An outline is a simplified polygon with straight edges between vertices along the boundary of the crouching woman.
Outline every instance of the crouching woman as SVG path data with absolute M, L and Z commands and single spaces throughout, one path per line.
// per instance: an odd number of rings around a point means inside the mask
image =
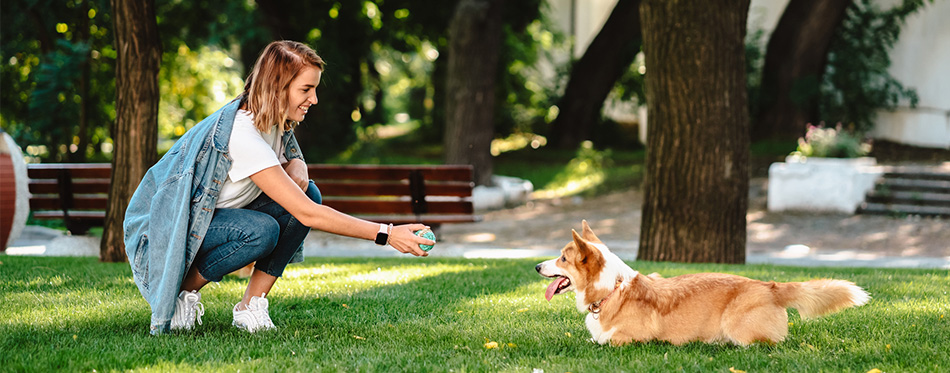
M 427 256 L 418 246 L 435 242 L 413 235 L 414 231 L 425 228 L 423 224 L 387 225 L 359 219 L 322 205 L 319 189 L 309 178 L 293 129 L 318 101 L 316 91 L 326 64 L 308 45 L 290 41 L 276 41 L 263 50 L 247 79 L 241 96 L 223 107 L 185 133 L 159 161 L 149 169 L 130 200 L 124 223 L 126 251 L 137 286 L 151 307 L 151 334 L 161 334 L 173 330 L 191 330 L 204 313 L 199 291 L 203 286 L 251 263 L 254 269 L 242 298 L 232 309 L 233 325 L 249 332 L 276 328 L 269 315 L 266 296 L 289 263 L 302 261 L 302 243 L 311 228 L 345 236 L 370 240 L 389 245 L 401 252 L 419 256 Z

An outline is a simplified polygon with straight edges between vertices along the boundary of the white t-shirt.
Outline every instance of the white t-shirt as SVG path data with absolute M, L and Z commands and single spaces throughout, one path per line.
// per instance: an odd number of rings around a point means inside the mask
M 248 177 L 267 168 L 287 162 L 281 140 L 282 131 L 275 127 L 268 133 L 261 132 L 253 124 L 253 113 L 243 110 L 239 110 L 236 115 L 229 141 L 229 147 L 232 164 L 217 201 L 216 208 L 240 208 L 246 206 L 260 195 L 263 191 Z

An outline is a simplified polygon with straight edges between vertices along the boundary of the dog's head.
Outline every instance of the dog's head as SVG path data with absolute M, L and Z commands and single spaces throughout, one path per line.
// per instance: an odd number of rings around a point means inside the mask
M 537 265 L 536 269 L 542 276 L 554 279 L 545 292 L 546 299 L 550 301 L 554 295 L 575 291 L 578 309 L 583 312 L 592 303 L 601 299 L 613 290 L 618 280 L 634 277 L 636 273 L 618 257 L 610 251 L 607 247 L 594 233 L 585 219 L 582 223 L 583 228 L 581 235 L 572 229 L 573 239 L 561 251 L 561 255 L 557 258 L 542 262 Z

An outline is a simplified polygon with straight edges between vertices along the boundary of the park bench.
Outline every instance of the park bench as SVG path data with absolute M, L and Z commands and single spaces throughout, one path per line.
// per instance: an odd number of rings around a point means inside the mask
M 442 224 L 480 221 L 481 217 L 475 214 L 472 201 L 473 169 L 470 165 L 352 165 L 308 164 L 309 174 L 321 190 L 324 204 L 340 211 L 372 221 L 395 224 L 422 223 L 436 228 Z M 89 228 L 104 225 L 111 171 L 111 164 L 28 164 L 29 188 L 31 193 L 30 206 L 34 220 L 62 219 L 70 233 L 79 235 L 85 234 Z

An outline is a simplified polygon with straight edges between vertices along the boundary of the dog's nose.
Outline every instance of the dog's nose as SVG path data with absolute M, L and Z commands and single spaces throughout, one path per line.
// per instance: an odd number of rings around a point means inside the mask
M 541 268 L 541 264 L 537 264 L 535 268 L 537 272 L 539 272 L 540 274 Z

